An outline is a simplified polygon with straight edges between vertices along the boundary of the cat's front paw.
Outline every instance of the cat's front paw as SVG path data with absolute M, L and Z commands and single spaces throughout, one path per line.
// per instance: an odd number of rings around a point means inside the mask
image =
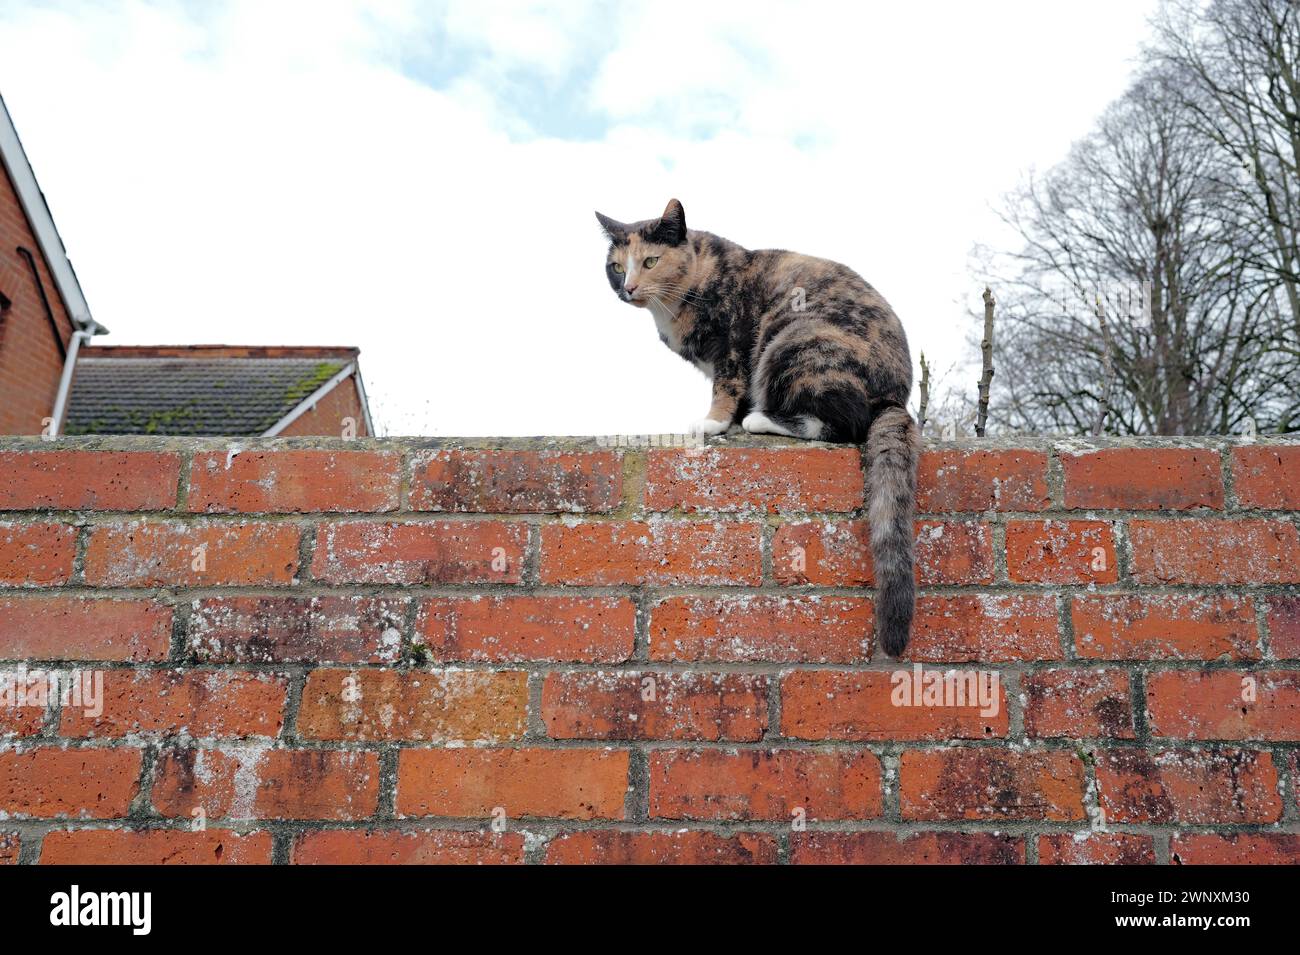
M 728 429 L 730 423 L 709 418 L 705 418 L 692 423 L 688 432 L 692 437 L 705 438 L 722 434 Z

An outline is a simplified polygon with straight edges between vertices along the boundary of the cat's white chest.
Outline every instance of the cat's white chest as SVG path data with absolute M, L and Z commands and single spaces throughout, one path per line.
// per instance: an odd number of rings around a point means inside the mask
M 681 351 L 681 339 L 675 325 L 675 316 L 668 308 L 656 300 L 652 300 L 648 306 L 654 319 L 657 331 L 660 337 L 670 349 L 677 353 Z

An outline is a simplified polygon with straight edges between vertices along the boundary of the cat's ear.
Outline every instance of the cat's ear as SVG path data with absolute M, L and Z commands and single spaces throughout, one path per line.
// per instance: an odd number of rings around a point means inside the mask
M 612 241 L 618 241 L 624 239 L 628 232 L 628 226 L 625 224 L 604 215 L 597 211 L 595 215 L 602 229 L 608 238 Z
M 654 230 L 654 240 L 671 245 L 677 245 L 685 241 L 687 232 L 683 206 L 677 199 L 673 198 L 668 203 Z

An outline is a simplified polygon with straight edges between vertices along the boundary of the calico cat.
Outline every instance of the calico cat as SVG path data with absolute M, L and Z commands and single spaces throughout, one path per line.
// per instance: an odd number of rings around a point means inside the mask
M 713 234 L 687 229 L 682 204 L 673 198 L 660 217 L 626 224 L 595 213 L 610 243 L 605 265 L 608 282 L 621 301 L 650 310 L 662 342 L 712 379 L 712 404 L 706 418 L 691 427 L 702 438 L 722 433 L 738 420 L 744 431 L 866 445 L 870 491 L 868 513 L 877 590 L 876 628 L 885 651 L 896 657 L 906 648 L 914 609 L 913 517 L 919 434 L 905 406 L 911 389 L 911 361 L 902 325 L 886 301 L 855 272 L 837 263 L 781 250 L 749 250 Z

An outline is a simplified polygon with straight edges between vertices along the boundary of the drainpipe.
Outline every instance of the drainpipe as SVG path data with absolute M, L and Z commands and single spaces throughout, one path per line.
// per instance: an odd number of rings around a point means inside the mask
M 89 341 L 98 331 L 99 327 L 92 321 L 89 328 L 75 331 L 70 339 L 52 414 L 52 422 L 51 437 L 57 437 L 62 432 L 66 415 L 68 399 L 77 357 L 82 344 Z

